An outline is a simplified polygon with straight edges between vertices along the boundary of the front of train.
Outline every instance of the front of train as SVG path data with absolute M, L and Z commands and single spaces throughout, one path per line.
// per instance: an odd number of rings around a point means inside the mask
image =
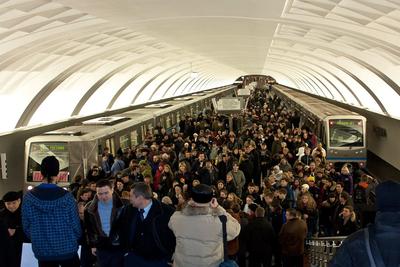
M 345 116 L 332 116 L 327 118 L 325 122 L 326 124 L 326 138 L 327 142 L 326 147 L 326 159 L 328 164 L 336 169 L 340 169 L 345 164 L 350 165 L 355 169 L 362 169 L 366 167 L 367 161 L 366 117 L 358 115 L 349 115 Z

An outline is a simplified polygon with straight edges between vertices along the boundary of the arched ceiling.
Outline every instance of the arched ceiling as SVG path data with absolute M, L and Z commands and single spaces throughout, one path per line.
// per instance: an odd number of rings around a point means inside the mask
M 200 0 L 13 0 L 0 0 L 0 108 L 3 115 L 0 132 L 12 131 L 16 128 L 33 126 L 103 112 L 145 102 L 207 89 L 232 83 L 238 76 L 249 74 L 264 74 L 273 76 L 278 82 L 315 94 L 360 107 L 395 118 L 400 118 L 400 77 L 400 0 Z

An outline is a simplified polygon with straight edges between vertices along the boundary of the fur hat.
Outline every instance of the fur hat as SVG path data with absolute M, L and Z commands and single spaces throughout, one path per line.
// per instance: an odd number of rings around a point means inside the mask
M 400 197 L 399 199 L 400 191 L 400 183 L 388 180 L 379 184 L 376 188 L 376 206 L 378 211 L 383 212 L 396 212 L 400 211 Z
M 303 188 L 307 190 L 309 190 L 309 185 L 307 184 L 303 184 L 302 187 Z
M 193 201 L 197 203 L 203 204 L 208 203 L 212 200 L 213 196 L 213 192 L 210 186 L 204 184 L 200 184 L 194 187 L 193 187 L 191 196 Z
M 48 156 L 44 158 L 41 163 L 41 173 L 45 179 L 50 177 L 57 176 L 59 172 L 59 162 L 55 156 Z

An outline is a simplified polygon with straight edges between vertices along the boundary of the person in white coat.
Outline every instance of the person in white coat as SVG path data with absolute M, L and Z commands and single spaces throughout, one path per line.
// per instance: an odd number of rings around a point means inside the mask
M 169 224 L 170 229 L 174 232 L 176 239 L 176 246 L 173 258 L 173 266 L 178 267 L 185 267 L 189 266 L 194 267 L 217 267 L 224 260 L 223 245 L 222 224 L 219 218 L 220 215 L 225 215 L 227 218 L 227 240 L 230 241 L 240 234 L 240 226 L 239 222 L 223 209 L 213 197 L 212 189 L 208 185 L 200 184 L 192 189 L 191 199 L 189 200 L 181 211 L 176 211 L 170 219 Z

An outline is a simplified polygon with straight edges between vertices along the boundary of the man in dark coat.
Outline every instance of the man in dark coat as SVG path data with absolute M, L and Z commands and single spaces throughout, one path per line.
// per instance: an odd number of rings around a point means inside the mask
M 279 234 L 279 240 L 281 245 L 282 253 L 283 267 L 303 267 L 304 261 L 304 244 L 307 234 L 307 226 L 306 222 L 297 217 L 297 213 L 295 209 L 290 208 L 286 212 L 286 216 L 287 222 L 283 225 Z
M 249 259 L 250 267 L 261 267 L 262 264 L 265 267 L 271 266 L 271 262 L 272 258 L 273 250 L 278 247 L 277 239 L 273 229 L 271 223 L 266 220 L 265 215 L 265 210 L 261 207 L 257 207 L 255 214 L 255 218 L 249 222 L 249 223 L 244 229 L 244 237 L 247 249 L 249 253 Z
M 171 261 L 176 242 L 173 232 L 169 229 L 168 224 L 170 218 L 174 212 L 173 208 L 153 198 L 152 191 L 148 185 L 141 182 L 132 185 L 130 201 L 132 205 L 127 205 L 121 217 L 121 244 L 125 253 L 124 262 L 125 266 L 156 267 L 167 267 Z
M 118 219 L 120 216 L 123 208 L 123 204 L 119 197 L 113 191 L 113 186 L 109 180 L 104 179 L 96 182 L 96 197 L 85 207 L 84 216 L 84 224 L 86 229 L 88 242 L 93 254 L 97 257 L 97 267 L 121 267 L 123 263 L 122 254 L 120 250 L 120 244 L 118 226 Z
M 385 266 L 390 267 L 399 266 L 400 262 L 400 255 L 399 251 L 400 243 L 400 182 L 386 181 L 377 186 L 376 191 L 376 202 L 377 212 L 374 224 L 364 229 L 358 231 L 348 237 L 343 243 L 336 253 L 329 266 L 332 267 L 375 266 Z
M 21 194 L 18 192 L 10 191 L 4 195 L 3 199 L 6 208 L 0 213 L 0 265 L 10 267 L 19 267 L 21 263 L 22 247 L 24 236 L 22 228 L 21 214 L 21 210 L 20 206 L 21 202 Z

